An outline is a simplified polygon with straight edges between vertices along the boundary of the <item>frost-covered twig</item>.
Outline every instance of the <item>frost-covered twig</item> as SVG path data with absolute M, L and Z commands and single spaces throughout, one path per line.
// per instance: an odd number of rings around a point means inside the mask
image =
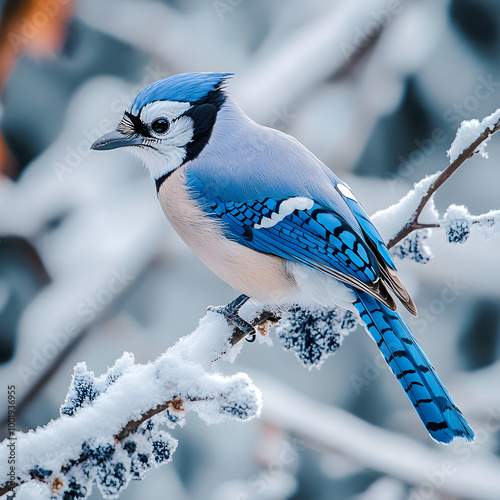
M 161 422 L 170 427 L 183 424 L 185 410 L 194 410 L 209 424 L 228 418 L 245 421 L 259 415 L 261 403 L 259 391 L 245 374 L 241 373 L 228 377 L 218 374 L 213 365 L 214 360 L 235 354 L 231 347 L 245 336 L 229 327 L 222 316 L 208 311 L 195 332 L 181 340 L 153 363 L 135 366 L 132 354 L 126 354 L 104 375 L 96 379 L 84 364 L 77 365 L 66 401 L 61 410 L 61 417 L 34 431 L 15 434 L 15 440 L 5 440 L 0 446 L 0 496 L 33 478 L 50 485 L 53 493 L 80 492 L 84 499 L 89 493 L 95 479 L 104 496 L 114 496 L 133 479 L 141 479 L 149 467 L 169 461 L 178 443 L 169 435 L 157 427 Z M 9 446 L 13 441 L 16 448 L 15 478 L 10 477 L 8 462 Z M 261 325 L 263 320 L 258 314 L 253 323 Z
M 33 479 L 40 480 L 48 484 L 59 493 L 84 489 L 88 494 L 93 483 L 92 467 L 101 467 L 98 483 L 103 495 L 113 495 L 126 486 L 130 479 L 141 479 L 144 474 L 134 474 L 138 460 L 146 471 L 153 463 L 157 465 L 168 460 L 175 449 L 176 441 L 156 428 L 158 423 L 166 423 L 169 427 L 184 422 L 181 418 L 186 410 L 193 409 L 210 424 L 226 418 L 249 420 L 260 412 L 260 393 L 244 373 L 225 378 L 214 372 L 213 362 L 223 357 L 235 355 L 231 350 L 247 336 L 237 327 L 229 327 L 223 317 L 209 311 L 200 322 L 199 328 L 189 336 L 183 338 L 156 361 L 144 366 L 134 365 L 133 355 L 126 354 L 103 376 L 96 379 L 83 363 L 77 365 L 65 403 L 61 409 L 61 418 L 34 432 L 16 435 L 16 447 L 21 458 L 16 462 L 16 480 L 9 479 L 7 464 L 9 451 L 7 439 L 0 446 L 0 496 Z M 275 312 L 255 310 L 254 317 L 248 321 L 263 333 L 267 326 L 279 320 Z M 140 458 L 128 460 L 124 466 L 122 452 L 136 442 L 139 435 L 140 440 L 148 442 L 152 459 L 143 448 Z M 161 460 L 154 456 L 154 442 L 161 442 L 169 451 L 167 459 Z M 59 454 L 53 452 L 57 442 L 65 443 Z
M 477 153 L 487 157 L 484 147 L 491 136 L 500 129 L 500 109 L 497 109 L 494 113 L 485 118 L 480 122 L 476 120 L 464 121 L 458 130 L 456 137 L 448 152 L 451 162 L 447 168 L 436 176 L 421 199 L 416 209 L 411 218 L 406 224 L 388 243 L 389 248 L 393 247 L 413 232 L 417 230 L 436 227 L 441 227 L 438 223 L 419 222 L 419 217 L 432 196 L 451 176 L 466 160 L 471 158 Z

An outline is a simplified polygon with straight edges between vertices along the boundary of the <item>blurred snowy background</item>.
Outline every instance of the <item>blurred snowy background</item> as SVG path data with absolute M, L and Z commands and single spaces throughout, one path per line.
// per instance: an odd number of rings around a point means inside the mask
M 117 152 L 99 155 L 88 149 L 95 138 L 111 129 L 131 99 L 147 84 L 175 73 L 194 71 L 230 71 L 237 74 L 228 89 L 252 119 L 294 135 L 348 183 L 370 214 L 395 202 L 421 177 L 447 166 L 446 152 L 462 119 L 482 118 L 498 108 L 500 92 L 500 3 L 494 0 L 287 0 L 164 0 L 0 0 L 0 82 L 2 86 L 0 162 L 0 401 L 3 433 L 8 384 L 16 384 L 17 429 L 31 429 L 58 416 L 76 362 L 83 360 L 99 376 L 126 350 L 134 353 L 138 363 L 151 360 L 194 329 L 208 305 L 228 303 L 237 294 L 204 267 L 169 227 L 157 202 L 154 185 L 143 169 Z M 460 443 L 443 448 L 433 443 L 374 345 L 361 328 L 348 337 L 338 353 L 316 370 L 306 371 L 273 335 L 274 348 L 261 344 L 246 345 L 234 365 L 223 364 L 224 372 L 247 371 L 264 393 L 263 417 L 246 424 L 229 423 L 208 427 L 191 415 L 185 428 L 172 433 L 181 442 L 172 463 L 153 471 L 143 482 L 133 482 L 120 498 L 231 499 L 403 499 L 498 498 L 499 479 L 500 379 L 500 240 L 484 242 L 476 236 L 464 245 L 448 245 L 441 231 L 435 231 L 431 241 L 434 257 L 429 264 L 398 262 L 401 276 L 419 308 L 420 317 L 408 322 L 478 436 L 472 448 Z M 465 204 L 474 215 L 499 207 L 500 140 L 495 136 L 487 147 L 491 159 L 473 158 L 436 194 L 436 205 L 442 209 L 452 203 Z M 371 433 L 355 416 L 386 430 L 389 434 Z M 458 465 L 469 466 L 470 477 L 457 474 Z

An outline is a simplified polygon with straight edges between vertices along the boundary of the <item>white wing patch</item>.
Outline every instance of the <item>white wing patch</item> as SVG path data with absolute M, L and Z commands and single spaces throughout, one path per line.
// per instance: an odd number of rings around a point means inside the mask
M 270 215 L 272 217 L 263 217 L 259 224 L 254 225 L 254 229 L 269 228 L 274 226 L 296 210 L 304 210 L 311 209 L 315 202 L 311 199 L 303 197 L 292 197 L 280 203 L 278 211 Z
M 357 201 L 356 197 L 354 196 L 352 192 L 348 186 L 344 184 L 338 183 L 337 186 L 338 190 L 346 197 L 351 199 L 355 201 Z

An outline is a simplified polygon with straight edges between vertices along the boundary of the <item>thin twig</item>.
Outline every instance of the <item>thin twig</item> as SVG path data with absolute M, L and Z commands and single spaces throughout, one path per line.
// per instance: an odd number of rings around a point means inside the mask
M 487 140 L 500 129 L 500 120 L 496 122 L 493 128 L 487 127 L 481 134 L 468 148 L 464 149 L 460 155 L 443 171 L 429 188 L 427 192 L 421 200 L 412 218 L 389 242 L 386 246 L 390 249 L 414 231 L 425 228 L 439 227 L 439 224 L 429 224 L 419 223 L 418 219 L 426 205 L 438 188 L 442 186 L 461 165 L 476 154 L 480 145 Z

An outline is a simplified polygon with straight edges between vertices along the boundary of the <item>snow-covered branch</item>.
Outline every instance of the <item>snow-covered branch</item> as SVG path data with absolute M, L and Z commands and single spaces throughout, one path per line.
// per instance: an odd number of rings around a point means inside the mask
M 458 130 L 455 138 L 448 152 L 451 163 L 445 170 L 427 178 L 427 182 L 422 182 L 417 185 L 420 190 L 426 189 L 415 210 L 400 231 L 389 240 L 388 247 L 391 248 L 400 242 L 416 230 L 436 227 L 440 227 L 440 224 L 434 221 L 419 221 L 419 218 L 433 195 L 458 169 L 464 162 L 479 152 L 484 157 L 488 157 L 485 150 L 486 144 L 492 135 L 500 129 L 500 108 L 493 113 L 486 117 L 480 122 L 476 120 L 464 121 Z M 416 192 L 413 190 L 410 194 Z M 449 213 L 448 220 L 451 215 Z
M 61 417 L 48 423 L 45 427 L 24 434 L 19 433 L 4 441 L 0 448 L 1 495 L 33 478 L 43 482 L 52 493 L 80 492 L 83 499 L 88 495 L 95 479 L 104 497 L 115 495 L 133 479 L 141 479 L 150 467 L 170 460 L 177 446 L 176 440 L 157 426 L 164 424 L 170 428 L 183 424 L 186 410 L 194 410 L 208 423 L 215 423 L 227 418 L 245 421 L 258 415 L 261 407 L 260 393 L 246 374 L 241 373 L 228 377 L 218 374 L 212 361 L 235 355 L 235 350 L 230 348 L 239 334 L 229 327 L 221 315 L 208 311 L 196 331 L 181 340 L 154 362 L 144 365 L 135 365 L 133 355 L 126 353 L 105 374 L 98 378 L 81 363 L 76 366 L 66 400 L 60 411 Z M 12 442 L 17 450 L 14 478 L 9 473 L 8 459 Z
M 0 445 L 0 496 L 20 486 L 19 492 L 35 489 L 37 498 L 87 498 L 95 481 L 105 497 L 115 497 L 132 479 L 142 479 L 149 468 L 170 461 L 178 442 L 160 426 L 171 428 L 184 424 L 186 411 L 193 410 L 208 423 L 216 423 L 228 419 L 247 421 L 259 415 L 261 408 L 261 392 L 244 373 L 224 377 L 217 370 L 217 362 L 222 359 L 233 361 L 246 335 L 243 331 L 228 324 L 222 315 L 209 311 L 192 334 L 181 339 L 154 362 L 137 366 L 131 354 L 126 353 L 103 375 L 97 378 L 81 363 L 76 366 L 66 400 L 61 409 L 61 417 L 34 431 L 13 434 Z M 464 206 L 451 205 L 441 219 L 434 206 L 432 196 L 460 165 L 477 152 L 485 155 L 484 146 L 491 135 L 500 129 L 500 109 L 482 121 L 463 122 L 449 151 L 452 162 L 448 168 L 422 180 L 398 203 L 374 215 L 373 219 L 395 254 L 421 262 L 427 262 L 426 233 L 430 227 L 444 226 L 449 242 L 464 242 L 472 231 L 478 230 L 483 237 L 498 235 L 499 209 L 473 217 Z M 294 307 L 280 313 L 249 302 L 241 315 L 265 338 L 268 326 L 282 319 L 277 333 L 285 348 L 292 350 L 307 367 L 318 366 L 341 346 L 344 337 L 357 326 L 353 313 L 337 308 L 306 311 Z M 16 458 L 15 468 L 8 465 L 12 447 Z

